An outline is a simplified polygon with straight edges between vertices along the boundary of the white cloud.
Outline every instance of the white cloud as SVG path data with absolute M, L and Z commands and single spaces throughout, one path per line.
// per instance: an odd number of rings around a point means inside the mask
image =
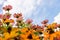
M 32 15 L 31 11 L 32 13 L 37 7 L 37 5 L 40 5 L 41 1 L 42 0 L 8 0 L 4 3 L 3 7 L 4 6 L 9 4 L 13 6 L 13 9 L 11 11 L 12 14 L 19 12 L 23 12 L 22 13 L 25 18 L 27 16 L 28 17 Z
M 55 15 L 54 22 L 58 22 L 56 23 L 60 24 L 60 11 L 56 17 Z

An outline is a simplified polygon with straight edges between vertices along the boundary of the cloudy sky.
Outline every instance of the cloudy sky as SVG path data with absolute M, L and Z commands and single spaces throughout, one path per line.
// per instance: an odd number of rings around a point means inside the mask
M 33 19 L 33 23 L 35 23 L 35 24 L 40 24 L 40 23 L 42 20 L 47 19 L 49 20 L 49 23 L 52 23 L 52 22 L 58 22 L 59 23 L 60 21 L 59 20 L 60 20 L 59 16 L 60 17 L 60 0 L 0 0 L 0 13 L 3 13 L 2 8 L 4 6 L 9 4 L 13 6 L 13 9 L 11 10 L 11 12 L 13 15 L 14 13 L 22 12 L 23 15 L 24 17 L 24 19 L 30 18 Z M 59 21 L 59 22 L 58 21 Z

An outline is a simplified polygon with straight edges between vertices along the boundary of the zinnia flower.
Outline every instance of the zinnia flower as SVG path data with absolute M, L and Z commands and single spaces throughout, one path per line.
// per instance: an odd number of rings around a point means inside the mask
M 6 6 L 2 8 L 6 11 L 8 11 L 12 9 L 12 6 L 10 5 L 6 5 Z
M 17 18 L 17 21 L 22 21 L 23 19 L 22 15 L 21 17 Z
M 3 18 L 9 19 L 10 17 L 12 15 L 7 13 L 3 15 Z
M 1 15 L 0 13 L 0 19 L 4 18 L 3 17 L 2 13 Z
M 34 21 L 31 19 L 27 19 L 26 22 L 28 24 L 32 23 Z
M 14 23 L 14 20 L 10 19 L 5 19 L 4 21 L 4 18 L 2 22 L 6 23 L 8 26 L 10 23 Z
M 16 12 L 13 16 L 16 18 L 18 18 L 22 16 L 22 13 L 17 13 L 16 15 Z
M 34 29 L 36 28 L 36 25 L 32 25 L 31 28 Z
M 44 24 L 48 23 L 48 20 L 46 19 L 40 23 Z
M 60 28 L 60 24 L 56 24 L 58 25 L 56 26 Z

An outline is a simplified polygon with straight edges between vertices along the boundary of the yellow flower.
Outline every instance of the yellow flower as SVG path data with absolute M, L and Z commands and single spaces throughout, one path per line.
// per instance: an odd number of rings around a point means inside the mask
M 56 27 L 57 23 L 53 23 L 48 25 L 47 24 L 47 28 L 51 28 L 54 29 Z
M 6 32 L 2 35 L 4 35 L 4 39 L 6 40 L 10 38 L 10 36 L 8 32 Z
M 13 23 L 15 21 L 12 19 L 10 19 L 10 23 Z
M 10 21 L 11 20 L 7 19 L 4 21 L 5 23 L 10 22 Z
M 15 21 L 12 19 L 3 19 L 2 22 L 7 23 L 7 22 L 12 23 Z
M 54 40 L 54 37 L 56 37 L 56 34 L 54 33 L 50 35 L 50 40 Z
M 34 34 L 32 34 L 33 39 L 39 39 L 39 36 Z
M 50 24 L 46 26 L 48 27 L 46 28 L 51 28 L 51 24 Z
M 57 24 L 58 23 L 53 23 L 52 22 L 51 27 L 55 28 Z
M 22 34 L 20 34 L 21 38 L 25 39 L 23 40 L 28 40 L 32 39 L 33 40 L 33 39 L 38 40 L 39 38 L 39 36 L 34 34 L 35 30 L 31 29 L 28 30 L 28 28 L 22 28 L 21 30 Z
M 18 34 L 17 32 L 16 34 L 17 30 L 13 30 L 15 31 L 11 31 L 10 33 L 6 32 L 2 35 L 4 35 L 4 39 L 6 40 L 10 38 L 13 38 L 19 35 Z
M 11 31 L 10 36 L 11 37 L 13 38 L 14 37 L 18 36 L 18 33 L 14 32 L 16 31 Z
M 15 28 L 12 28 L 12 31 L 16 31 L 15 32 L 21 29 L 17 28 L 13 27 Z
M 1 36 L 0 39 L 1 40 L 3 40 Z
M 49 36 L 50 35 L 46 32 L 44 32 L 44 40 L 48 40 Z
M 59 36 L 60 35 L 60 31 L 55 32 L 56 35 Z
M 23 34 L 19 35 L 22 37 L 20 38 L 27 39 L 27 35 Z

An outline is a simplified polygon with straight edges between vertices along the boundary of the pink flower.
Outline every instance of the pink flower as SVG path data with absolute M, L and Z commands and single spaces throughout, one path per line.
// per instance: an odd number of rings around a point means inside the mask
M 59 27 L 60 29 L 60 24 L 56 24 L 58 25 L 55 27 Z
M 38 29 L 42 29 L 44 28 L 38 25 L 32 25 L 31 28 L 35 30 Z
M 36 28 L 36 25 L 32 25 L 31 28 L 34 29 Z
M 48 20 L 46 19 L 40 23 L 45 24 L 49 23 L 48 22 Z
M 12 9 L 12 6 L 10 5 L 6 5 L 6 6 L 2 8 L 6 11 L 8 11 Z
M 11 16 L 7 15 L 6 18 L 9 19 L 10 17 Z
M 17 18 L 17 21 L 22 21 L 23 19 L 22 15 L 21 17 Z
M 15 13 L 13 16 L 16 18 L 18 18 L 22 16 L 22 13 Z
M 3 18 L 9 19 L 10 17 L 12 15 L 7 13 L 3 15 Z
M 16 18 L 17 14 L 15 12 L 13 16 Z
M 41 26 L 37 25 L 36 28 L 41 28 Z
M 31 19 L 27 19 L 26 22 L 28 24 L 32 23 L 34 21 Z
M 0 19 L 4 18 L 3 17 L 2 13 L 1 15 L 0 13 Z
M 18 16 L 22 16 L 22 13 L 17 13 Z

